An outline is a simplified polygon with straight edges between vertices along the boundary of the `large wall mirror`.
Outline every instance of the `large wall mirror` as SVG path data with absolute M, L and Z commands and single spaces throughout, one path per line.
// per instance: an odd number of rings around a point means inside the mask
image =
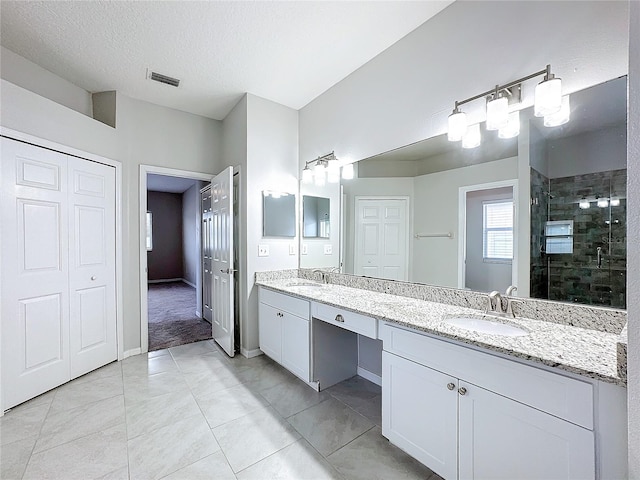
M 295 195 L 284 193 L 265 191 L 263 193 L 263 237 L 283 237 L 292 238 L 296 236 L 296 229 L 295 220 L 296 216 L 295 205 Z
M 532 108 L 521 110 L 521 135 L 511 139 L 500 139 L 495 132 L 482 130 L 482 144 L 474 149 L 463 149 L 459 142 L 448 142 L 445 134 L 363 160 L 356 164 L 356 179 L 343 181 L 339 221 L 331 224 L 340 236 L 340 254 L 336 264 L 346 273 L 481 291 L 504 290 L 510 285 L 517 285 L 519 295 L 566 302 L 626 308 L 626 143 L 627 89 L 625 76 L 570 94 L 571 115 L 568 123 L 554 127 L 545 127 L 541 118 L 533 117 Z M 312 264 L 301 257 L 301 268 L 327 266 Z

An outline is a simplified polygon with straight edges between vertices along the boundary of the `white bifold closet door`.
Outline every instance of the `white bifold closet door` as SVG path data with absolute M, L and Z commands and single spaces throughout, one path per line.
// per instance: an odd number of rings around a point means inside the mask
M 3 408 L 9 408 L 81 375 L 117 359 L 115 271 L 115 168 L 2 137 L 2 235 L 1 240 L 2 264 L 1 292 L 2 300 L 2 380 Z

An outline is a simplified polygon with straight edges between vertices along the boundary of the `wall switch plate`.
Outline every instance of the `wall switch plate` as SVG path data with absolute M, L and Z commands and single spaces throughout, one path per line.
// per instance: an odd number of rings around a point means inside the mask
M 324 254 L 327 255 L 331 255 L 332 253 L 332 245 L 330 244 L 325 244 L 324 247 Z
M 306 244 L 302 244 L 301 254 L 303 255 L 307 255 L 308 253 L 308 245 Z
M 269 245 L 264 244 L 260 244 L 258 247 L 258 256 L 261 257 L 265 257 L 269 256 Z
M 295 255 L 295 244 L 289 244 L 289 255 Z

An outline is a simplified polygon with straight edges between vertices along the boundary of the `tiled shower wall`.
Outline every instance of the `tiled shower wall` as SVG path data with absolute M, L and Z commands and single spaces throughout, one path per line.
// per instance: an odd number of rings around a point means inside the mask
M 532 205 L 532 243 L 531 264 L 532 274 L 531 295 L 538 298 L 587 304 L 626 308 L 626 169 L 547 180 L 551 197 L 541 194 L 546 178 L 532 169 L 532 199 L 535 192 L 542 208 L 545 196 L 548 200 L 548 220 L 574 220 L 573 254 L 540 254 L 540 245 L 544 243 L 544 209 Z M 595 197 L 616 197 L 620 199 L 620 206 L 602 208 L 596 207 Z M 590 209 L 580 209 L 578 202 L 585 197 L 591 200 Z M 597 266 L 597 247 L 602 247 L 602 267 Z

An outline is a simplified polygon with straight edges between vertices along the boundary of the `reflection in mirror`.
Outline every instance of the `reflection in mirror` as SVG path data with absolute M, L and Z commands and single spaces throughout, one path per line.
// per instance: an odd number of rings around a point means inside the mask
M 263 193 L 263 237 L 295 237 L 295 195 L 284 193 L 265 191 Z
M 529 108 L 521 111 L 521 133 L 517 138 L 501 139 L 481 126 L 482 144 L 475 149 L 463 149 L 459 142 L 449 142 L 444 134 L 363 160 L 356 164 L 356 178 L 342 182 L 343 191 L 340 221 L 333 221 L 334 235 L 339 232 L 343 273 L 362 275 L 480 291 L 503 290 L 509 285 L 516 285 L 520 296 L 625 308 L 626 280 L 626 76 L 570 94 L 571 115 L 568 124 L 548 128 Z M 504 203 L 510 194 L 513 202 L 511 225 L 488 205 Z M 301 262 L 301 267 L 308 268 L 323 266 Z M 510 210 L 503 206 L 502 215 Z
M 330 238 L 330 199 L 327 198 L 304 195 L 303 198 L 303 237 L 308 238 Z

